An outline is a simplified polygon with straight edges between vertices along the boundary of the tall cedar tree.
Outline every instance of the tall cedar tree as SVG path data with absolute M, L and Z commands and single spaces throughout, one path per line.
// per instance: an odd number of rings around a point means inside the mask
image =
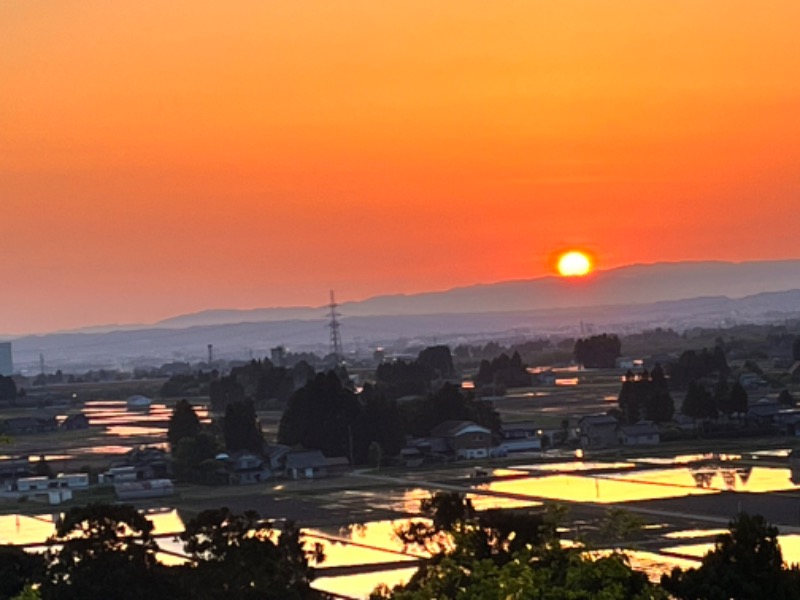
M 223 426 L 226 449 L 230 452 L 245 450 L 255 453 L 260 453 L 263 449 L 263 436 L 256 415 L 254 406 L 251 401 L 231 403 L 227 406 Z
M 619 407 L 625 422 L 629 424 L 634 423 L 642 419 L 658 422 L 665 422 L 672 419 L 674 412 L 674 403 L 668 388 L 667 381 L 660 366 L 658 363 L 650 374 L 646 369 L 640 374 L 636 375 L 629 371 L 625 374 L 618 399 Z
M 167 435 L 170 448 L 174 451 L 181 439 L 189 437 L 193 437 L 198 434 L 201 428 L 200 421 L 194 409 L 186 399 L 181 399 L 175 406 L 169 421 Z
M 325 374 L 319 374 L 310 382 L 298 390 L 291 396 L 281 419 L 278 436 L 279 443 L 290 445 L 301 445 L 306 448 L 320 450 L 327 456 L 350 456 L 350 442 L 356 422 L 361 412 L 361 406 L 355 393 L 344 387 L 335 372 L 330 371 Z
M 712 419 L 717 417 L 717 410 L 714 402 L 714 398 L 703 385 L 691 380 L 689 384 L 681 409 L 682 414 L 695 419 Z

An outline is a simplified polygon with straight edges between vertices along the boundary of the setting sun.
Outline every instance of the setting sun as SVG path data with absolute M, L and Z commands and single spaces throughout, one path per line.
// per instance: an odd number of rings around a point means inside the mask
M 569 277 L 582 276 L 586 275 L 591 271 L 592 263 L 587 254 L 579 251 L 572 251 L 564 253 L 559 259 L 558 264 L 559 274 L 565 277 Z

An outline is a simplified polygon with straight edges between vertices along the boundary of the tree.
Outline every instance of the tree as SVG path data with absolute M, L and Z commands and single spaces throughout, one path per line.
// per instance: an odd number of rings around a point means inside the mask
M 634 423 L 643 418 L 656 422 L 665 422 L 671 420 L 674 413 L 674 404 L 664 376 L 659 367 L 657 372 L 654 368 L 655 378 L 645 370 L 637 376 L 630 371 L 625 374 L 618 399 L 618 404 L 624 420 L 628 424 Z
M 783 405 L 788 406 L 795 406 L 796 402 L 794 398 L 788 390 L 784 388 L 780 393 L 778 397 L 778 402 Z
M 734 383 L 731 389 L 730 400 L 731 412 L 741 415 L 747 414 L 749 401 L 747 393 L 743 386 L 738 381 Z
M 530 385 L 531 381 L 531 377 L 527 370 L 527 366 L 523 363 L 520 353 L 515 351 L 511 357 L 504 353 L 490 361 L 488 360 L 482 360 L 479 366 L 479 370 L 475 378 L 475 383 L 480 386 L 495 385 L 506 387 L 521 387 Z
M 726 376 L 720 375 L 717 383 L 714 389 L 714 402 L 719 411 L 728 416 L 729 416 L 734 412 L 731 399 L 731 391 Z
M 761 516 L 742 513 L 729 522 L 729 532 L 717 537 L 714 549 L 704 556 L 699 568 L 682 571 L 676 568 L 671 574 L 662 576 L 662 586 L 676 598 L 683 600 L 753 600 L 763 598 L 772 598 L 784 600 L 795 600 L 800 598 L 800 572 L 796 567 L 786 568 L 778 542 L 778 529 L 765 521 Z
M 56 528 L 56 533 L 47 541 L 51 548 L 45 555 L 49 564 L 41 589 L 43 600 L 82 600 L 88 598 L 113 598 L 122 600 L 167 597 L 171 594 L 163 569 L 156 559 L 158 547 L 151 535 L 153 524 L 133 507 L 128 505 L 91 504 L 87 506 L 70 509 Z
M 228 403 L 223 424 L 225 447 L 230 452 L 245 450 L 255 453 L 262 453 L 264 440 L 256 415 L 254 404 L 248 401 Z
M 383 457 L 383 451 L 380 444 L 374 441 L 369 444 L 368 450 L 368 458 L 369 464 L 373 466 L 374 468 L 379 469 L 382 463 Z
M 0 375 L 0 402 L 7 403 L 13 403 L 17 397 L 17 389 L 15 381 L 12 377 Z
M 424 348 L 418 355 L 417 362 L 427 368 L 431 373 L 433 379 L 448 378 L 455 375 L 455 370 L 449 346 L 443 345 Z
M 394 534 L 407 546 L 418 546 L 425 549 L 434 556 L 434 562 L 449 554 L 453 539 L 460 547 L 460 553 L 470 557 L 490 558 L 500 563 L 510 560 L 512 554 L 532 545 L 538 546 L 555 537 L 555 526 L 540 512 L 516 511 L 496 509 L 477 512 L 469 499 L 462 494 L 451 492 L 437 492 L 420 503 L 420 513 L 427 518 L 428 522 L 413 521 L 396 529 Z
M 588 556 L 575 549 L 562 549 L 556 546 L 528 549 L 513 553 L 512 559 L 500 564 L 492 560 L 478 558 L 458 559 L 458 547 L 453 554 L 421 571 L 422 576 L 390 591 L 385 586 L 374 591 L 370 600 L 428 600 L 435 598 L 458 600 L 586 600 L 666 600 L 666 595 L 661 588 L 650 583 L 644 574 L 631 569 L 624 556 L 617 553 L 598 558 Z
M 694 419 L 705 419 L 716 418 L 717 412 L 713 397 L 702 384 L 692 381 L 689 385 L 680 411 L 685 415 Z
M 209 432 L 201 431 L 196 436 L 182 438 L 172 451 L 173 463 L 173 468 L 176 476 L 179 480 L 197 483 L 219 483 L 217 473 L 219 465 L 215 458 L 223 449 L 217 438 Z
M 209 390 L 210 403 L 212 410 L 222 411 L 231 403 L 245 401 L 245 396 L 244 389 L 236 380 L 235 376 L 230 375 L 219 379 L 210 383 Z
M 368 454 L 373 443 L 378 444 L 381 450 L 381 456 L 397 456 L 405 443 L 405 437 L 401 415 L 396 402 L 386 398 L 384 394 L 370 384 L 365 385 L 359 397 L 361 408 L 353 427 L 353 435 L 354 455 L 357 463 L 365 462 L 375 464 Z
M 583 339 L 579 339 L 575 342 L 574 351 L 575 361 L 587 368 L 612 368 L 616 366 L 616 360 L 621 354 L 621 343 L 617 335 L 602 334 Z
M 188 523 L 180 537 L 194 565 L 183 568 L 183 587 L 190 597 L 202 600 L 220 600 L 239 597 L 244 600 L 301 600 L 321 597 L 309 587 L 313 577 L 313 571 L 309 565 L 309 559 L 323 560 L 318 546 L 311 552 L 306 552 L 300 540 L 299 531 L 291 522 L 286 523 L 282 532 L 276 538 L 269 522 L 261 520 L 258 514 L 252 511 L 236 514 L 225 508 L 202 512 Z
M 794 361 L 800 361 L 800 337 L 796 337 L 793 342 L 792 347 L 792 356 Z
M 11 598 L 23 592 L 25 588 L 33 583 L 41 582 L 45 567 L 45 563 L 41 554 L 27 552 L 21 548 L 11 545 L 0 545 L 0 599 Z
M 174 449 L 180 441 L 182 439 L 195 436 L 199 433 L 201 426 L 200 421 L 194 409 L 186 399 L 181 399 L 175 406 L 169 421 L 167 435 L 170 448 Z
M 319 374 L 309 383 L 296 391 L 290 398 L 281 419 L 278 436 L 279 443 L 290 445 L 298 444 L 310 449 L 319 449 L 327 456 L 350 456 L 350 440 L 362 408 L 355 393 L 344 386 L 334 371 L 323 374 Z M 368 443 L 363 446 L 365 455 Z

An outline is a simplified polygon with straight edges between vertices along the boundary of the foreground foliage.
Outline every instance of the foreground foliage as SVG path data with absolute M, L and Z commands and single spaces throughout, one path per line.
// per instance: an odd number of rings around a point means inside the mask
M 99 599 L 112 600 L 219 600 L 233 598 L 248 600 L 312 600 L 323 597 L 309 586 L 314 576 L 309 559 L 323 559 L 318 547 L 306 552 L 300 537 L 299 529 L 288 522 L 280 532 L 274 530 L 254 512 L 238 515 L 225 508 L 203 512 L 189 522 L 180 538 L 190 559 L 185 565 L 168 566 L 159 561 L 160 549 L 153 535 L 153 523 L 132 506 L 95 504 L 69 510 L 48 542 L 50 549 L 43 555 L 28 554 L 12 547 L 0 547 L 0 600 L 14 597 L 73 600 Z

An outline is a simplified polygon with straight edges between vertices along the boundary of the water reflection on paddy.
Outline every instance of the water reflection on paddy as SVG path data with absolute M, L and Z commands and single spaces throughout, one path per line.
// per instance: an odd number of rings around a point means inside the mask
M 338 594 L 353 598 L 367 598 L 378 585 L 383 584 L 391 588 L 408 582 L 416 571 L 416 567 L 407 568 L 335 577 L 317 577 L 312 584 L 312 588 L 331 594 Z
M 647 481 L 627 481 L 609 476 L 582 476 L 566 474 L 560 474 L 507 481 L 495 481 L 481 488 L 496 492 L 549 499 L 582 502 L 613 503 L 641 500 L 667 498 L 688 495 L 716 493 L 716 491 L 697 487 L 684 483 L 654 485 Z
M 682 569 L 694 568 L 699 566 L 699 560 L 674 556 L 670 556 L 653 552 L 637 550 L 626 550 L 625 554 L 631 567 L 635 570 L 645 572 L 650 580 L 656 582 L 660 581 L 661 575 L 671 572 L 673 568 L 678 567 Z
M 597 462 L 571 461 L 570 462 L 546 463 L 529 465 L 515 466 L 516 472 L 525 471 L 555 471 L 560 472 L 583 471 L 591 471 L 605 470 L 612 471 L 635 468 L 635 464 L 628 462 Z
M 741 455 L 735 454 L 725 454 L 705 453 L 703 454 L 686 454 L 667 457 L 641 457 L 630 459 L 633 463 L 660 465 L 680 465 L 698 462 L 706 460 L 729 461 L 741 460 Z
M 686 467 L 640 471 L 618 474 L 596 476 L 609 479 L 618 479 L 634 483 L 685 488 L 699 488 L 717 491 L 742 491 L 758 493 L 792 490 L 799 487 L 792 482 L 790 468 L 717 466 L 710 465 L 693 468 Z

